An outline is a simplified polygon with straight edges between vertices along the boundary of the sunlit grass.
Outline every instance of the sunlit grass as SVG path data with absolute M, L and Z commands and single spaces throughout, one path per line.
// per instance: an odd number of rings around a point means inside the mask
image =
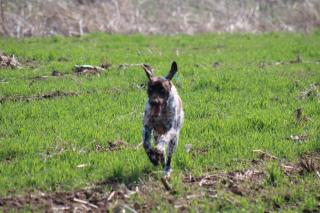
M 0 50 L 8 54 L 15 54 L 23 64 L 23 70 L 0 69 L 0 79 L 5 79 L 8 83 L 0 84 L 0 96 L 32 96 L 56 91 L 75 92 L 78 96 L 32 101 L 3 101 L 0 106 L 0 195 L 7 195 L 13 192 L 18 194 L 30 190 L 54 191 L 59 190 L 70 190 L 106 180 L 129 183 L 150 172 L 161 170 L 152 166 L 141 148 L 135 148 L 141 141 L 141 125 L 146 97 L 145 90 L 141 85 L 146 83 L 146 77 L 140 66 L 119 67 L 120 64 L 148 63 L 155 69 L 157 75 L 165 75 L 174 59 L 178 62 L 179 72 L 174 81 L 183 100 L 186 118 L 182 131 L 177 152 L 174 156 L 173 163 L 174 175 L 180 176 L 187 170 L 199 174 L 210 169 L 229 170 L 247 167 L 246 161 L 254 158 L 256 149 L 264 150 L 280 158 L 294 160 L 302 153 L 320 148 L 319 143 L 320 116 L 319 97 L 308 97 L 302 100 L 295 98 L 311 84 L 320 82 L 320 71 L 319 67 L 320 49 L 319 34 L 304 35 L 296 34 L 272 34 L 261 35 L 235 35 L 223 34 L 219 35 L 177 36 L 157 36 L 92 34 L 77 38 L 52 37 L 48 38 L 33 38 L 20 40 L 0 38 Z M 77 76 L 72 73 L 72 69 L 75 64 L 100 65 L 105 59 L 114 65 L 101 75 Z M 95 145 L 118 140 L 126 141 L 130 146 L 122 150 L 113 152 L 96 152 Z M 271 165 L 268 170 L 270 184 L 281 188 L 281 175 L 275 165 Z M 310 122 L 301 124 L 296 122 L 293 112 L 300 107 L 311 118 Z M 193 156 L 187 153 L 184 147 L 188 143 L 194 149 L 205 147 L 209 148 L 206 153 Z M 308 134 L 308 139 L 300 144 L 286 139 L 291 135 Z M 66 74 L 62 77 L 50 77 L 54 69 Z M 315 198 L 311 196 L 304 205 L 314 206 Z M 302 59 L 302 63 L 293 63 L 298 53 Z M 44 80 L 33 80 L 37 76 L 50 76 Z M 176 177 L 173 183 L 179 187 L 179 181 Z M 242 200 L 243 206 L 248 206 L 247 201 Z M 87 164 L 82 168 L 77 167 L 82 164 Z M 275 198 L 282 202 L 281 198 Z

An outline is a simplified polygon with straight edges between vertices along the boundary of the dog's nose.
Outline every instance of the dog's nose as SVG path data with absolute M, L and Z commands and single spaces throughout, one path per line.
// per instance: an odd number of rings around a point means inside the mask
M 157 99 L 152 99 L 149 101 L 151 105 L 160 105 L 161 103 L 160 99 L 159 99 L 155 98 Z

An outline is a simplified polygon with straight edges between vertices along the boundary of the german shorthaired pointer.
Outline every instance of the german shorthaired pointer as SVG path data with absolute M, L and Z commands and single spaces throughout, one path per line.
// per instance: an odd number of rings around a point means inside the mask
M 164 168 L 164 177 L 170 177 L 171 169 L 171 161 L 172 155 L 178 143 L 178 139 L 184 116 L 181 99 L 179 96 L 175 87 L 171 81 L 178 69 L 176 62 L 173 62 L 170 71 L 166 77 L 155 77 L 150 66 L 146 65 L 143 65 L 144 70 L 149 80 L 147 89 L 148 99 L 145 108 L 143 123 L 143 146 L 151 162 L 155 165 L 159 165 L 159 161 Z M 153 135 L 156 147 L 154 149 L 150 143 L 151 135 Z

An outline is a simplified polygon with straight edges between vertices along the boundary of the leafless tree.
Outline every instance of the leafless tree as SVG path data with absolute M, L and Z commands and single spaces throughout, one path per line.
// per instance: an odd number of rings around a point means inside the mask
M 202 32 L 251 32 L 256 33 L 270 31 L 290 31 L 309 32 L 320 26 L 320 0 L 285 0 L 281 1 L 273 0 L 204 0 L 180 0 L 164 1 L 142 0 L 71 0 L 67 1 L 63 0 L 0 0 L 0 33 L 8 35 L 21 36 L 62 34 L 67 35 L 82 35 L 83 33 L 101 31 L 116 33 L 128 33 L 137 32 L 147 34 L 174 34 L 179 33 L 192 34 Z
M 0 34 L 8 35 L 9 34 L 7 28 L 6 30 L 5 21 L 4 6 L 4 0 L 0 0 L 0 13 L 1 25 L 2 31 L 0 31 Z

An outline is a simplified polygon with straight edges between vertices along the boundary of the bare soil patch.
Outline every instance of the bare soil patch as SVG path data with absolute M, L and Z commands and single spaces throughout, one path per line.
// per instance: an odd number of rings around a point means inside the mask
M 117 141 L 107 141 L 107 144 L 95 144 L 95 151 L 98 152 L 108 152 L 117 151 L 123 149 L 128 146 L 128 143 L 124 142 L 126 141 L 119 140 L 115 140 Z
M 61 72 L 57 70 L 53 70 L 51 74 L 51 76 L 56 76 L 54 77 L 63 76 L 65 75 Z
M 320 167 L 320 152 L 314 152 L 303 155 L 296 163 L 283 162 L 276 158 L 258 158 L 249 169 L 239 170 L 227 172 L 221 171 L 209 171 L 199 176 L 195 176 L 190 173 L 186 173 L 182 178 L 182 182 L 184 189 L 189 189 L 177 196 L 175 189 L 169 191 L 165 190 L 160 181 L 151 173 L 140 179 L 139 183 L 133 183 L 128 187 L 122 183 L 110 180 L 103 181 L 98 183 L 93 187 L 66 192 L 48 192 L 50 193 L 37 192 L 27 193 L 20 196 L 14 195 L 3 198 L 0 198 L 0 209 L 6 212 L 14 209 L 19 211 L 29 209 L 33 211 L 38 210 L 49 212 L 59 211 L 63 212 L 86 211 L 93 211 L 106 212 L 109 210 L 120 212 L 150 212 L 151 209 L 157 209 L 159 199 L 170 204 L 180 212 L 186 212 L 192 208 L 191 203 L 195 200 L 200 200 L 203 198 L 217 200 L 222 192 L 227 193 L 228 196 L 234 195 L 247 197 L 253 201 L 258 195 L 267 199 L 268 192 L 265 185 L 265 181 L 267 174 L 263 162 L 272 160 L 278 162 L 281 169 L 285 175 L 295 178 L 308 173 L 314 173 L 318 175 Z M 120 140 L 115 142 L 109 142 L 104 151 L 118 150 L 118 147 L 122 147 L 126 144 Z M 276 204 L 271 208 L 276 209 L 281 208 Z M 231 197 L 226 197 L 227 201 L 233 202 Z M 98 151 L 102 151 L 100 147 Z M 129 199 L 133 196 L 134 199 Z
M 320 98 L 320 83 L 316 83 L 309 85 L 309 87 L 305 90 L 300 93 L 297 97 L 297 99 L 315 98 Z
M 11 102 L 26 101 L 26 102 L 38 100 L 48 99 L 52 99 L 62 97 L 78 96 L 80 94 L 73 92 L 66 92 L 58 90 L 56 91 L 44 94 L 28 96 L 18 96 L 20 95 L 12 96 L 4 96 L 0 97 L 0 103 L 3 103 L 11 101 Z
M 75 65 L 73 71 L 74 69 L 74 73 L 78 75 L 89 75 L 87 74 L 100 75 L 104 70 L 105 72 L 105 69 L 101 67 L 97 66 L 87 65 Z
M 22 196 L 13 196 L 5 198 L 0 198 L 0 210 L 1 208 L 5 211 L 8 211 L 14 209 L 19 211 L 27 209 L 33 210 L 44 210 L 47 212 L 53 212 L 57 211 L 66 212 L 80 211 L 82 212 L 93 211 L 106 212 L 110 208 L 115 207 L 113 200 L 114 201 L 125 200 L 137 192 L 129 190 L 125 185 L 119 185 L 112 188 L 111 191 L 107 191 L 101 187 L 97 187 L 77 190 L 72 192 L 61 192 L 49 193 L 47 194 L 42 192 L 32 193 Z
M 36 76 L 31 78 L 28 78 L 32 81 L 29 84 L 29 86 L 32 86 L 35 82 L 40 81 L 44 81 L 50 78 L 59 78 L 64 76 L 64 73 L 61 72 L 56 70 L 53 70 L 51 73 L 51 75 Z
M 17 68 L 21 68 L 21 64 L 19 63 L 17 59 L 14 55 L 10 56 L 9 56 L 5 54 L 1 54 L 0 52 L 0 68 L 13 68 L 11 69 Z
M 103 61 L 101 65 L 99 66 L 104 69 L 108 69 L 112 67 L 112 64 L 108 61 L 104 60 L 106 61 Z

